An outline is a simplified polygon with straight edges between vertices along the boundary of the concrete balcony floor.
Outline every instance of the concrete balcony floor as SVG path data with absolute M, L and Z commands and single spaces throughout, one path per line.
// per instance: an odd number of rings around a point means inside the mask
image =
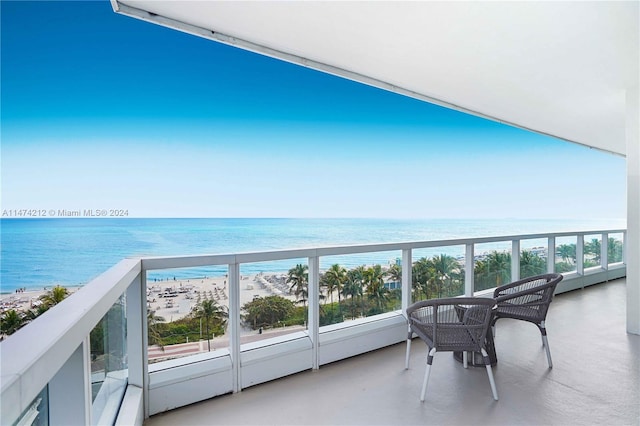
M 494 370 L 500 401 L 493 401 L 485 368 L 471 368 L 466 370 L 447 353 L 436 353 L 425 403 L 418 401 L 425 365 L 426 345 L 417 339 L 413 340 L 410 370 L 404 370 L 404 343 L 324 366 L 317 371 L 309 371 L 246 389 L 237 394 L 223 396 L 154 416 L 144 423 L 150 426 L 173 425 L 310 425 L 476 424 L 640 425 L 640 337 L 625 332 L 626 281 L 622 279 L 555 296 L 548 315 L 547 325 L 554 368 L 549 370 L 539 331 L 534 325 L 512 320 L 500 320 L 497 324 L 496 344 L 498 363 Z

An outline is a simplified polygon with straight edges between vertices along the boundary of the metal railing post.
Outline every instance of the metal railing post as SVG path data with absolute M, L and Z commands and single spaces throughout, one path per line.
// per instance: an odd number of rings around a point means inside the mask
M 229 285 L 229 341 L 232 364 L 232 389 L 234 393 L 240 392 L 242 387 L 241 374 L 240 328 L 240 272 L 238 263 L 232 263 L 228 265 Z
M 547 273 L 554 273 L 555 271 L 556 248 L 556 241 L 555 237 L 548 237 L 547 260 Z
M 603 270 L 607 271 L 608 269 L 608 262 L 609 264 L 608 255 L 608 233 L 603 233 L 601 237 L 602 238 L 600 250 L 600 254 L 601 266 Z
M 465 245 L 465 296 L 473 296 L 474 292 L 474 244 L 470 243 Z
M 511 282 L 516 281 L 520 279 L 520 240 L 512 240 L 511 259 L 512 257 L 511 268 Z
M 407 308 L 411 305 L 412 301 L 411 293 L 412 289 L 412 249 L 403 249 L 402 252 L 401 275 L 402 295 L 401 308 L 404 316 Z
M 308 314 L 308 327 L 309 333 L 312 343 L 312 368 L 315 370 L 319 369 L 319 305 L 320 301 L 319 280 L 319 256 L 313 256 L 308 258 L 308 305 L 309 309 Z

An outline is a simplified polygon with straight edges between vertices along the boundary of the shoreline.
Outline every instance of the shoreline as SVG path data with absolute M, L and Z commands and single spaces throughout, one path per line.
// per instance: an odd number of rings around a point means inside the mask
M 155 315 L 162 317 L 168 322 L 172 322 L 187 316 L 197 304 L 199 295 L 201 300 L 205 298 L 211 299 L 228 309 L 229 303 L 228 279 L 225 275 L 221 277 L 208 277 L 168 280 L 147 280 L 147 309 L 154 311 Z M 284 284 L 286 273 L 260 273 L 240 276 L 240 307 L 256 298 L 277 295 L 295 301 L 296 297 L 288 292 L 288 285 Z
M 198 303 L 198 298 L 202 299 L 209 298 L 228 309 L 229 301 L 228 280 L 227 276 L 212 277 L 159 279 L 147 279 L 147 309 L 153 311 L 157 316 L 165 318 L 165 322 L 172 322 L 187 316 Z M 260 273 L 240 276 L 240 307 L 257 297 L 279 295 L 295 302 L 296 296 L 288 293 L 289 286 L 285 282 L 287 273 Z M 53 286 L 46 286 L 42 290 L 28 289 L 22 291 L 10 293 L 0 293 L 0 312 L 14 309 L 19 312 L 24 312 L 37 306 L 41 296 L 47 293 Z M 63 286 L 69 291 L 69 297 L 84 286 Z

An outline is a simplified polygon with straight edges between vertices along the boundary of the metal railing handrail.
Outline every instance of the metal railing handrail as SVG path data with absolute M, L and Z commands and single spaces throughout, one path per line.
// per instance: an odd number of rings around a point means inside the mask
M 249 252 L 230 254 L 210 254 L 175 256 L 154 256 L 141 258 L 143 269 L 147 271 L 165 269 L 225 265 L 272 261 L 302 258 L 379 252 L 399 250 L 459 246 L 470 244 L 479 244 L 509 241 L 517 241 L 555 237 L 583 236 L 588 235 L 626 233 L 625 229 L 614 229 L 612 230 L 604 230 L 527 234 L 449 239 L 441 240 L 430 240 L 411 242 L 400 242 L 377 244 L 345 245 L 253 252 Z
M 90 332 L 134 282 L 139 282 L 143 291 L 146 286 L 146 272 L 152 270 L 220 265 L 229 265 L 230 285 L 238 282 L 239 264 L 302 258 L 314 261 L 313 270 L 317 282 L 318 258 L 326 256 L 393 251 L 403 251 L 403 269 L 412 263 L 406 263 L 405 255 L 416 249 L 456 246 L 466 246 L 466 258 L 470 254 L 469 247 L 478 244 L 511 241 L 513 247 L 519 247 L 519 241 L 537 239 L 552 239 L 562 237 L 576 237 L 581 255 L 585 235 L 627 234 L 625 229 L 612 229 L 528 234 L 373 244 L 349 245 L 226 254 L 211 254 L 180 256 L 157 256 L 124 259 L 69 297 L 0 344 L 1 356 L 1 424 L 13 423 L 29 403 L 58 372 L 80 345 L 87 344 Z M 138 327 L 144 328 L 139 338 L 146 337 L 144 322 L 146 303 L 137 304 Z M 142 341 L 143 348 L 136 349 L 138 354 L 146 354 L 146 347 Z M 136 367 L 146 371 L 145 360 L 142 366 L 136 363 Z M 239 353 L 239 346 L 234 351 Z

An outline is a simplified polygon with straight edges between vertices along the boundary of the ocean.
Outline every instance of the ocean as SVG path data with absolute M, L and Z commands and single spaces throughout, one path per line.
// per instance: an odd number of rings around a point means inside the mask
M 140 256 L 218 254 L 343 245 L 385 243 L 553 232 L 613 229 L 625 228 L 625 220 L 534 220 L 510 219 L 488 220 L 431 219 L 427 220 L 365 219 L 190 219 L 84 218 L 16 219 L 0 219 L 0 292 L 11 293 L 20 288 L 39 290 L 53 285 L 82 286 L 127 256 Z M 148 278 L 215 276 L 227 272 L 225 267 L 153 272 Z M 398 253 L 380 253 L 354 256 L 345 261 L 345 266 L 357 266 L 357 264 L 387 263 Z M 254 265 L 244 265 L 241 273 L 286 271 L 291 265 L 291 261 Z

